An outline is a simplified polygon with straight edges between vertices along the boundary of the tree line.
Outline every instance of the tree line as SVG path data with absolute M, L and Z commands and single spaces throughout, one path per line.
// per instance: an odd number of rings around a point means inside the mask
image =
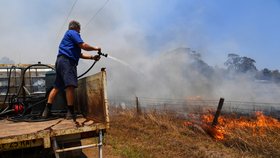
M 227 68 L 228 73 L 229 72 L 242 73 L 252 73 L 250 74 L 254 75 L 255 79 L 260 80 L 269 81 L 273 82 L 280 83 L 280 75 L 279 70 L 270 70 L 267 68 L 261 69 L 263 70 L 258 70 L 255 65 L 256 61 L 254 59 L 244 56 L 240 56 L 237 54 L 228 54 L 228 58 L 226 62 L 224 63 Z

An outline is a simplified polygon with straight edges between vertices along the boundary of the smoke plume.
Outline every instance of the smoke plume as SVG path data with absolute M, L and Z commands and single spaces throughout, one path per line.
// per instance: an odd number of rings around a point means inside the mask
M 159 7 L 163 1 L 154 1 L 134 2 L 127 5 L 127 1 L 110 1 L 100 12 L 96 14 L 105 1 L 96 1 L 86 0 L 77 2 L 68 18 L 67 16 L 74 1 L 67 0 L 42 2 L 34 0 L 29 1 L 3 1 L 1 6 L 5 6 L 0 9 L 0 18 L 6 21 L 0 25 L 1 34 L 0 38 L 2 45 L 0 49 L 1 55 L 6 57 L 1 63 L 8 61 L 12 63 L 25 63 L 32 64 L 40 61 L 45 64 L 55 64 L 58 46 L 70 20 L 74 19 L 80 22 L 82 26 L 81 35 L 85 42 L 95 46 L 100 46 L 103 52 L 126 63 L 122 64 L 111 58 L 102 58 L 88 75 L 96 73 L 103 67 L 107 67 L 108 85 L 108 93 L 111 98 L 140 96 L 138 97 L 165 98 L 185 98 L 196 96 L 207 99 L 217 99 L 224 96 L 226 100 L 235 100 L 269 102 L 279 102 L 279 86 L 272 83 L 266 84 L 257 82 L 246 75 L 242 75 L 228 78 L 223 67 L 216 67 L 207 64 L 207 59 L 202 59 L 212 54 L 208 51 L 210 39 L 203 35 L 205 30 L 201 29 L 203 24 L 199 19 L 205 8 L 197 4 L 189 8 L 187 16 L 176 17 L 171 13 L 175 10 L 182 11 L 186 9 L 178 6 L 189 6 L 180 4 L 181 2 L 172 3 L 168 2 L 164 8 Z M 90 67 L 93 61 L 80 60 L 78 70 L 80 74 Z M 148 22 L 143 22 L 144 19 L 151 22 L 156 20 L 158 26 L 151 28 Z M 134 11 L 130 5 L 135 3 L 141 7 Z M 174 19 L 168 24 L 162 21 L 166 19 Z M 158 8 L 169 11 L 163 13 Z M 85 52 L 92 54 L 96 52 Z M 131 16 L 131 12 L 136 13 Z M 222 65 L 220 60 L 218 65 Z M 95 15 L 93 20 L 89 21 Z

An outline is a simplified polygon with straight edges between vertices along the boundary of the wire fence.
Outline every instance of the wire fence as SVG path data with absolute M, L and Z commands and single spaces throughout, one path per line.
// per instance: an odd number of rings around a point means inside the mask
M 190 99 L 170 99 L 156 98 L 136 97 L 134 98 L 124 97 L 117 98 L 119 99 L 113 98 L 109 99 L 110 106 L 124 109 L 133 108 L 137 109 L 139 107 L 142 112 L 155 111 L 165 111 L 174 112 L 181 115 L 187 115 L 191 113 L 198 113 L 215 112 L 218 106 L 219 100 L 204 100 L 200 99 L 196 100 Z M 264 113 L 265 115 L 280 119 L 280 103 L 265 103 L 253 102 L 231 101 L 226 101 L 225 99 L 222 109 L 222 113 L 227 114 L 250 115 L 254 115 L 255 113 L 260 111 Z

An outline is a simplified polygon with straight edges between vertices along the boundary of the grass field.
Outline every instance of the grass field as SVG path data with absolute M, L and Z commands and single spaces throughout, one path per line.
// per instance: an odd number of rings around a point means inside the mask
M 103 158 L 276 158 L 280 157 L 280 122 L 276 119 L 266 116 L 259 112 L 251 116 L 242 116 L 231 114 L 222 114 L 218 120 L 218 125 L 212 127 L 214 112 L 194 114 L 189 114 L 183 117 L 173 112 L 157 112 L 153 111 L 140 114 L 135 113 L 136 110 L 130 110 L 110 109 L 110 127 L 106 132 L 104 137 Z M 33 157 L 24 155 L 34 155 L 34 157 L 46 157 L 46 158 L 55 157 L 51 149 L 45 150 L 41 148 L 27 150 L 27 149 L 12 151 L 8 154 L 4 155 L 0 154 L 1 158 L 15 157 L 10 155 L 17 155 L 17 157 Z M 97 148 L 88 148 L 82 150 L 81 155 L 75 157 L 98 157 L 98 152 Z M 97 143 L 96 138 L 82 140 L 82 144 Z M 75 156 L 70 154 L 72 158 Z
M 214 128 L 211 126 L 212 114 L 198 115 L 191 115 L 187 118 L 180 117 L 168 112 L 161 113 L 151 112 L 140 115 L 136 115 L 134 111 L 128 110 L 111 110 L 110 122 L 111 120 L 110 128 L 107 132 L 104 139 L 104 144 L 103 156 L 111 158 L 117 157 L 128 158 L 190 158 L 188 157 L 208 158 L 212 157 L 217 158 L 225 158 L 246 157 L 251 158 L 276 157 L 280 157 L 280 121 L 263 115 L 259 113 L 254 116 L 246 117 L 238 117 L 234 115 L 222 115 L 219 119 L 219 124 Z

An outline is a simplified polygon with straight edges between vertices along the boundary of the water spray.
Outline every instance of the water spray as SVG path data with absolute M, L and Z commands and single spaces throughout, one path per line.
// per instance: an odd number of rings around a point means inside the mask
M 122 64 L 126 66 L 131 67 L 129 64 L 115 57 L 109 56 L 107 57 Z
M 145 74 L 139 70 L 137 70 L 130 65 L 126 62 L 115 57 L 113 57 L 109 55 L 105 56 L 123 65 L 127 67 L 134 72 L 139 73 L 144 76 L 145 76 Z

